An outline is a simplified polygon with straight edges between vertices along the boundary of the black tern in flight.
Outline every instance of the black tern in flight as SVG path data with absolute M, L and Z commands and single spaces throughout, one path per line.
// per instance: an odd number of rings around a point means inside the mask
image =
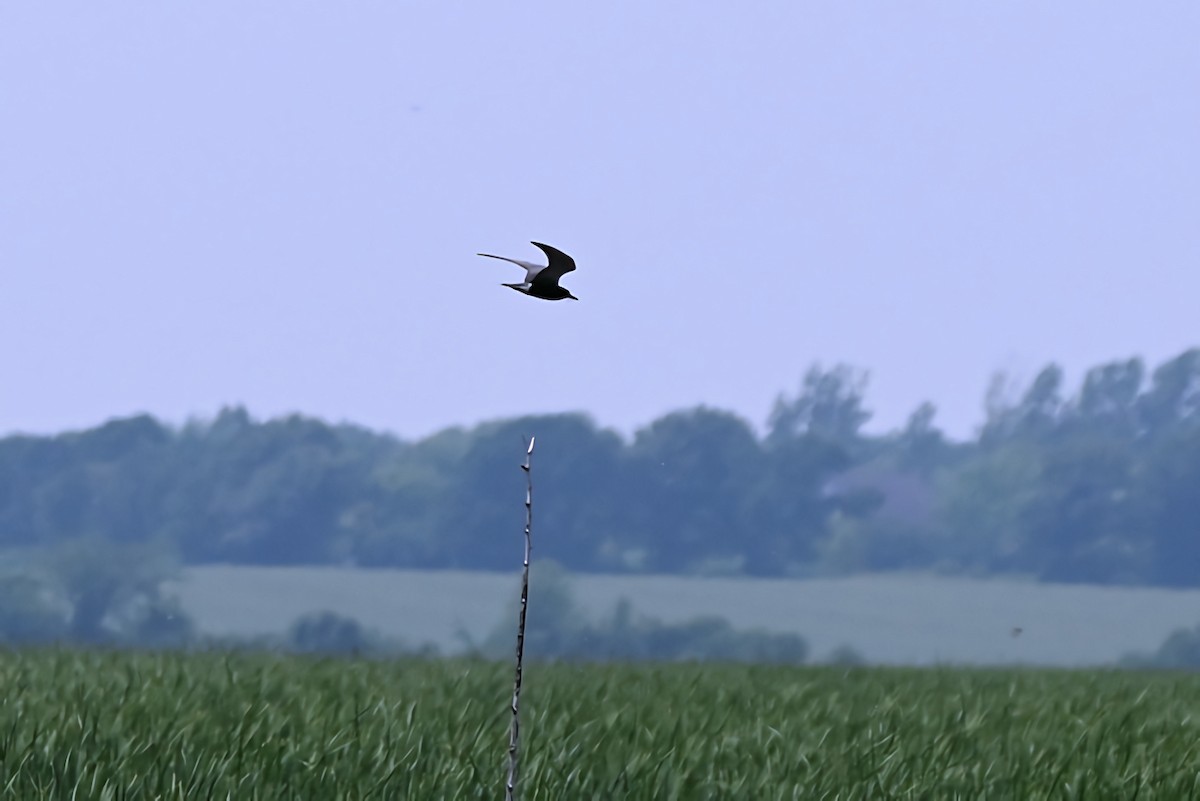
M 549 245 L 536 242 L 531 242 L 545 253 L 548 259 L 548 264 L 544 266 L 524 261 L 482 253 L 476 255 L 507 261 L 524 268 L 527 274 L 524 282 L 501 284 L 530 296 L 547 300 L 578 299 L 558 283 L 563 275 L 576 269 L 575 261 L 568 255 Z

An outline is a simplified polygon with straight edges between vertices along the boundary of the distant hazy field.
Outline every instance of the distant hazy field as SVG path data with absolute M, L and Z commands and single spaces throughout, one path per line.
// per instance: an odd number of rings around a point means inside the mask
M 836 579 L 792 580 L 607 576 L 575 576 L 572 581 L 579 604 L 594 614 L 604 614 L 623 596 L 640 612 L 673 622 L 700 615 L 722 615 L 735 625 L 801 633 L 810 642 L 814 658 L 819 660 L 840 644 L 849 644 L 873 662 L 897 664 L 959 663 L 963 664 L 1016 663 L 1065 666 L 1108 664 L 1129 650 L 1153 650 L 1175 628 L 1200 624 L 1200 591 L 1094 587 L 890 574 Z M 499 622 L 509 624 L 507 610 L 518 589 L 517 575 L 458 571 L 434 572 L 329 568 L 257 568 L 220 566 L 188 569 L 174 590 L 205 633 L 247 635 L 282 632 L 299 614 L 330 609 L 414 645 L 429 642 L 450 653 L 462 648 L 455 632 L 462 630 L 478 641 Z M 535 576 L 531 591 L 530 615 L 538 614 L 538 589 Z

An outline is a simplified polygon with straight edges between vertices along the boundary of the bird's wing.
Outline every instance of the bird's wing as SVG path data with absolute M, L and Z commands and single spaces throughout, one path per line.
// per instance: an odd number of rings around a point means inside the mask
M 530 242 L 545 253 L 548 259 L 548 264 L 536 273 L 529 276 L 529 280 L 535 280 L 540 284 L 557 285 L 559 280 L 563 275 L 576 269 L 576 265 L 572 257 L 549 245 L 536 242 Z
M 541 271 L 545 269 L 544 266 L 524 261 L 513 259 L 506 257 L 483 253 L 478 253 L 477 255 L 505 261 L 515 264 L 527 270 L 526 281 L 532 281 L 534 277 Z

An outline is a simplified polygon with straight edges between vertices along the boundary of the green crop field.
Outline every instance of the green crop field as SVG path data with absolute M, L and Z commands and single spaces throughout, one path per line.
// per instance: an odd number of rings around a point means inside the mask
M 1021 799 L 1200 798 L 1200 677 L 1163 674 L 1013 670 L 770 668 L 722 666 L 583 666 L 534 664 L 528 667 L 524 700 L 522 786 L 525 799 Z M 364 662 L 243 655 L 120 654 L 52 651 L 0 654 L 0 797 L 19 799 L 502 799 L 511 679 L 509 665 L 460 661 Z

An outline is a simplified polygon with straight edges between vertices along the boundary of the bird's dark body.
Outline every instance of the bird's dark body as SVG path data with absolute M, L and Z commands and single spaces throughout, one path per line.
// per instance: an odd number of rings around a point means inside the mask
M 535 281 L 528 285 L 524 284 L 505 284 L 503 285 L 533 297 L 552 301 L 557 300 L 561 300 L 574 297 L 570 292 L 555 283 L 551 285 L 547 284 L 540 285 Z
M 542 243 L 531 242 L 546 254 L 549 263 L 544 266 L 505 257 L 481 253 L 477 255 L 508 261 L 524 268 L 527 274 L 524 282 L 502 284 L 529 296 L 546 300 L 579 299 L 558 284 L 563 275 L 576 269 L 575 262 L 570 256 L 551 246 Z

